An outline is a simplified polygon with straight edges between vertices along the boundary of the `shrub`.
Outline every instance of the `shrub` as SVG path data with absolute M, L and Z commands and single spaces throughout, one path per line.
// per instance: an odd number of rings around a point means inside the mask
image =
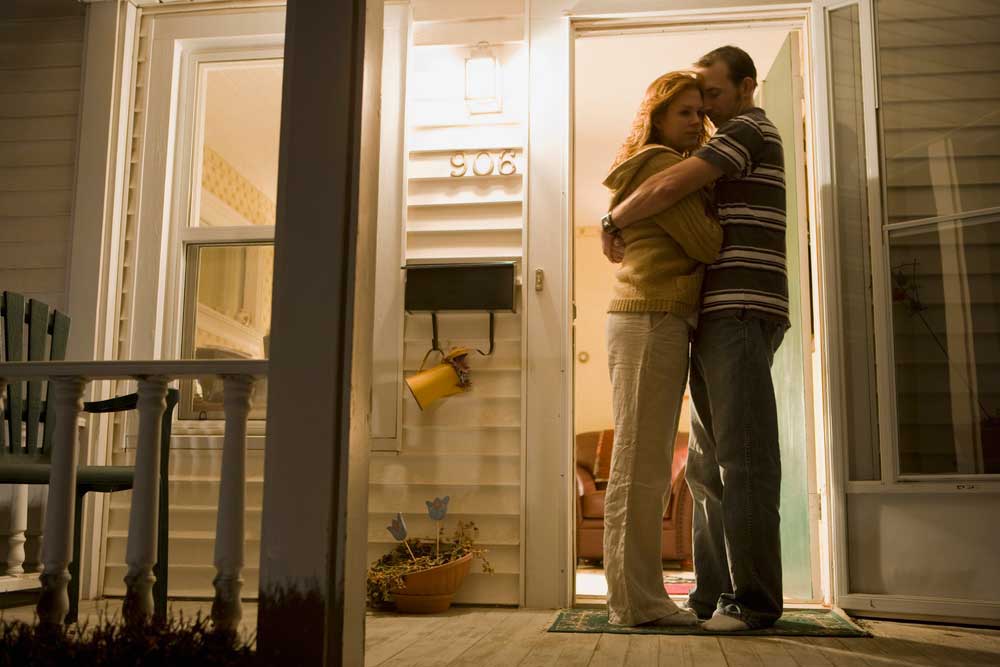
M 244 638 L 231 633 L 216 630 L 209 620 L 199 614 L 194 619 L 172 618 L 163 623 L 125 624 L 120 617 L 103 616 L 91 627 L 88 623 L 56 627 L 0 620 L 0 667 L 64 667 L 68 665 L 106 667 L 156 667 L 206 665 L 222 667 L 238 667 L 263 665 L 254 648 L 254 637 Z

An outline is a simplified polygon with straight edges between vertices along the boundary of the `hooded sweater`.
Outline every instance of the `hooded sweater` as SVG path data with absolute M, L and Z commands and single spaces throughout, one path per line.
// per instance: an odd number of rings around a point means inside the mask
M 615 293 L 607 312 L 668 312 L 683 318 L 696 314 L 699 310 L 705 265 L 713 262 L 719 253 L 723 238 L 721 226 L 706 213 L 706 196 L 701 192 L 694 192 L 660 213 L 625 227 L 621 232 L 625 245 L 624 259 L 616 274 Z M 661 145 L 651 143 L 613 169 L 602 183 L 612 191 L 612 207 L 628 196 L 648 178 L 680 162 L 683 158 L 677 151 Z

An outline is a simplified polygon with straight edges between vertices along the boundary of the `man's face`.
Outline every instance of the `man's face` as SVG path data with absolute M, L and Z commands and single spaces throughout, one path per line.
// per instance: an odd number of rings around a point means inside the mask
M 704 111 L 716 126 L 728 121 L 742 111 L 746 103 L 745 94 L 749 81 L 745 80 L 741 86 L 736 86 L 731 80 L 728 67 L 725 62 L 719 60 L 708 67 L 700 68 L 696 70 L 702 85 L 704 93 Z M 749 92 L 752 96 L 752 87 Z

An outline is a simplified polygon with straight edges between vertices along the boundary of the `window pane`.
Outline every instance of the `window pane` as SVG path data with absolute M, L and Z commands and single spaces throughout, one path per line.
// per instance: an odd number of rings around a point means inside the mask
M 889 223 L 921 219 L 1000 206 L 1000 40 L 1000 3 L 981 0 L 878 0 L 877 8 L 881 95 L 887 193 L 887 214 Z
M 185 357 L 200 359 L 261 359 L 267 357 L 269 341 L 274 248 L 271 244 L 248 245 L 195 246 L 190 249 L 188 263 L 189 279 L 189 301 L 186 316 Z M 222 380 L 205 376 L 187 386 L 182 418 L 222 418 Z M 257 385 L 251 413 L 251 417 L 262 417 L 266 404 L 266 383 L 262 382 Z
M 274 225 L 281 99 L 282 62 L 244 62 L 218 63 L 203 66 L 204 92 L 202 99 L 204 123 L 200 189 L 197 213 L 191 216 L 191 224 L 197 226 Z
M 900 471 L 905 474 L 978 473 L 1000 473 L 1000 215 L 993 214 L 890 232 L 890 252 L 893 288 L 893 322 L 899 432 Z
M 880 478 L 876 407 L 876 388 L 873 339 L 869 221 L 865 170 L 865 148 L 858 6 L 853 5 L 830 11 L 829 20 L 833 128 L 835 204 L 839 252 L 842 328 L 844 345 L 843 380 L 845 388 L 849 474 L 850 480 L 875 480 Z

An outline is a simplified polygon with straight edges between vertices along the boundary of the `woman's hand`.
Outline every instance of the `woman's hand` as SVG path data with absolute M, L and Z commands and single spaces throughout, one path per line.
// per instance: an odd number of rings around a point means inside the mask
M 625 244 L 620 234 L 611 234 L 602 230 L 602 250 L 607 259 L 613 263 L 622 263 L 625 251 Z

